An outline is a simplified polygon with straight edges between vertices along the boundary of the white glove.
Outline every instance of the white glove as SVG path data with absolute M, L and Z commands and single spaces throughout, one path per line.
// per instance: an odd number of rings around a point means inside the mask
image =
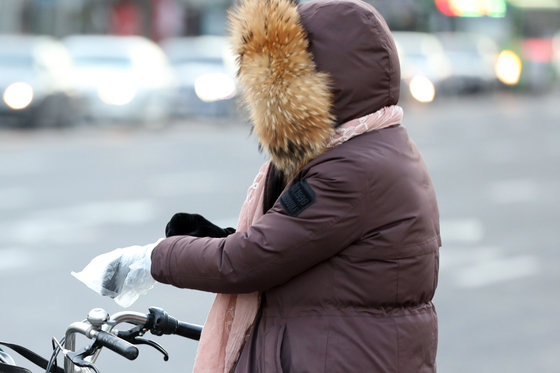
M 113 298 L 117 304 L 123 307 L 129 307 L 138 299 L 140 295 L 146 294 L 154 285 L 156 282 L 151 275 L 151 255 L 153 250 L 163 238 L 154 243 L 142 246 L 135 245 L 123 248 L 119 248 L 107 253 L 97 256 L 80 272 L 71 272 L 72 275 L 98 294 Z

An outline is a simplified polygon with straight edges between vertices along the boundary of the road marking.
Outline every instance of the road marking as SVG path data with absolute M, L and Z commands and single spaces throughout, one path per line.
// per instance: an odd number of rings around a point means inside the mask
M 508 204 L 530 202 L 537 200 L 539 192 L 539 186 L 535 181 L 528 179 L 515 179 L 511 180 L 505 180 L 493 183 L 489 185 L 488 193 L 493 202 L 500 204 Z
M 0 275 L 2 275 L 5 271 L 27 267 L 29 267 L 31 260 L 30 256 L 24 251 L 20 249 L 0 249 Z
M 456 272 L 456 280 L 459 286 L 467 288 L 477 288 L 486 286 L 501 282 L 513 280 L 533 275 L 539 271 L 540 265 L 536 257 L 525 255 L 521 255 L 507 258 L 498 258 L 478 263 L 472 266 L 463 269 Z
M 536 257 L 528 255 L 522 255 L 508 256 L 505 251 L 493 246 L 477 246 L 475 247 L 453 248 L 443 248 L 440 253 L 440 268 L 450 279 L 457 286 L 463 288 L 477 288 L 492 285 L 501 282 L 509 281 L 537 274 L 540 268 L 540 263 Z
M 480 246 L 469 248 L 464 248 L 446 247 L 445 244 L 440 252 L 440 269 L 445 270 L 451 270 L 455 271 L 462 268 L 469 266 L 477 265 L 478 263 L 496 259 L 496 258 L 500 257 L 501 253 L 497 247 L 489 246 Z
M 5 234 L 9 242 L 17 244 L 33 245 L 36 244 L 76 244 L 92 242 L 95 238 L 95 231 L 78 219 L 66 219 L 42 217 L 35 217 L 37 218 L 26 219 L 15 222 L 11 228 Z
M 149 200 L 119 200 L 115 201 L 104 201 L 92 202 L 66 207 L 44 210 L 37 214 L 41 218 L 68 220 L 79 220 L 79 224 L 86 226 L 90 226 L 106 224 L 126 224 L 143 223 L 148 221 L 154 216 L 154 209 L 153 202 Z
M 131 201 L 109 201 L 95 202 L 61 208 L 43 210 L 35 213 L 31 216 L 4 226 L 0 227 L 0 235 L 9 242 L 19 244 L 42 244 L 46 243 L 71 244 L 93 242 L 97 236 L 94 228 L 105 225 L 115 225 L 119 224 L 126 225 L 142 224 L 153 220 L 155 216 L 155 209 L 152 202 L 148 200 L 133 200 Z
M 484 233 L 483 223 L 479 220 L 474 218 L 466 218 L 464 219 L 449 219 L 441 220 L 440 225 L 442 240 L 445 246 L 448 242 L 455 243 L 478 243 L 483 239 Z

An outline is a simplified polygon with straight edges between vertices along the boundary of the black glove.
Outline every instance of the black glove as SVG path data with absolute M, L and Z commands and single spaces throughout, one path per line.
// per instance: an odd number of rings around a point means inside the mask
M 198 214 L 176 213 L 167 224 L 165 231 L 166 237 L 181 235 L 186 235 L 198 237 L 225 237 L 235 232 L 235 228 L 221 228 L 213 224 L 200 215 Z

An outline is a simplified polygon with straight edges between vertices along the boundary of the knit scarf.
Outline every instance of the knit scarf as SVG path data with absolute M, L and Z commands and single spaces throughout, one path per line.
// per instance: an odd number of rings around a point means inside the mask
M 194 366 L 193 373 L 227 373 L 231 372 L 253 327 L 260 303 L 260 296 L 258 292 L 246 294 L 217 294 L 206 320 L 200 340 Z M 335 132 L 328 143 L 326 148 L 331 148 L 347 141 L 354 137 L 370 131 L 377 130 L 401 123 L 403 118 L 403 109 L 398 106 L 389 106 L 367 115 L 347 122 L 336 128 Z M 265 182 L 270 161 L 262 165 L 248 190 L 246 199 L 241 209 L 237 227 L 237 231 L 246 232 L 263 214 L 263 201 Z

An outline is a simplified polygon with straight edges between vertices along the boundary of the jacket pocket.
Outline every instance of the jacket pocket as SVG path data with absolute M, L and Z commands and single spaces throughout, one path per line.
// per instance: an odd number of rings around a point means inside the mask
M 281 325 L 273 332 L 267 333 L 267 336 L 265 337 L 264 366 L 262 371 L 265 373 L 287 373 L 288 371 L 284 369 L 288 365 L 284 364 L 282 353 L 282 348 L 286 330 L 286 325 Z

